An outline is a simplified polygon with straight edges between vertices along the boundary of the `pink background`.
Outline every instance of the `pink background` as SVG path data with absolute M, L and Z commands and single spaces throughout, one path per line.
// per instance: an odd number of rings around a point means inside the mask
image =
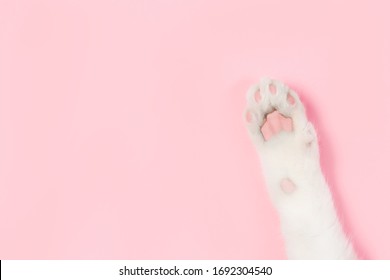
M 367 258 L 390 259 L 389 195 L 390 119 L 390 22 L 388 1 L 180 1 L 106 1 L 0 0 L 0 258 L 15 259 L 264 259 L 285 258 L 276 214 L 268 199 L 257 157 L 245 129 L 243 115 L 246 89 L 264 75 L 284 80 L 299 92 L 319 133 L 324 171 L 330 183 L 345 226 L 361 255 Z

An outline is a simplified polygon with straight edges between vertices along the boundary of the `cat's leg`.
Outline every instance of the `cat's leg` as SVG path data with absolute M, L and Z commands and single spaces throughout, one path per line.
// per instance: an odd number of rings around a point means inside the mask
M 259 154 L 270 196 L 279 214 L 288 257 L 292 259 L 354 259 L 356 256 L 350 243 L 344 233 L 338 219 L 330 192 L 321 170 L 319 158 L 319 151 L 316 133 L 312 124 L 307 120 L 304 107 L 296 93 L 286 85 L 278 81 L 269 79 L 262 79 L 260 83 L 255 85 L 248 91 L 247 98 L 246 120 L 249 134 Z

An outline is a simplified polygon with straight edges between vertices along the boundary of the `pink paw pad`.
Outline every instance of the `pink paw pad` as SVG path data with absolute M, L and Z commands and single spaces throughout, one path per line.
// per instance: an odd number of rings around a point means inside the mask
M 252 121 L 253 118 L 251 112 L 249 111 L 247 111 L 245 115 L 246 120 L 248 123 Z
M 290 179 L 286 178 L 282 180 L 281 184 L 281 188 L 286 194 L 290 194 L 296 190 L 296 186 L 295 185 Z
M 294 105 L 296 102 L 293 96 L 289 93 L 288 92 L 287 99 L 287 100 L 290 105 Z
M 261 99 L 261 94 L 259 90 L 257 90 L 254 95 L 255 99 L 256 102 L 259 103 L 260 103 Z
M 275 135 L 284 130 L 284 131 L 291 132 L 293 129 L 292 121 L 291 118 L 289 118 L 285 117 L 278 112 L 279 111 L 275 111 L 267 115 L 266 120 L 260 130 L 266 142 L 270 139 Z
M 276 86 L 274 84 L 270 84 L 269 86 L 269 90 L 272 94 L 276 94 Z

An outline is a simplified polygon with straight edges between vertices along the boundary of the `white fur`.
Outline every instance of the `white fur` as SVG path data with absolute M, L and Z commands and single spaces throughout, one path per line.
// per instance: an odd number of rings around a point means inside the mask
M 279 214 L 282 233 L 284 237 L 287 254 L 290 259 L 355 259 L 356 255 L 351 245 L 343 231 L 336 213 L 332 197 L 321 170 L 319 159 L 319 151 L 316 133 L 312 124 L 307 120 L 304 107 L 296 93 L 281 82 L 269 79 L 262 79 L 260 83 L 249 89 L 247 96 L 247 111 L 252 115 L 252 120 L 247 123 L 249 133 L 258 152 L 271 199 Z M 259 128 L 263 123 L 267 114 L 277 109 L 283 115 L 292 119 L 293 125 L 293 132 L 282 131 L 265 142 Z M 292 193 L 285 193 L 280 186 L 281 182 L 285 177 L 293 182 L 296 188 Z M 286 101 L 288 92 L 293 96 L 296 102 L 292 105 Z M 271 82 L 276 88 L 276 94 L 272 94 L 269 89 Z M 260 90 L 261 101 L 256 102 L 255 93 Z

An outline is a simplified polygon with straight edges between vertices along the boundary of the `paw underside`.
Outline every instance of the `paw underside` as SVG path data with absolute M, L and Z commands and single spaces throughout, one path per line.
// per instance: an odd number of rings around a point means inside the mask
M 281 132 L 287 132 L 291 134 L 299 136 L 305 144 L 309 144 L 316 139 L 315 131 L 311 123 L 307 119 L 304 107 L 297 94 L 285 84 L 279 81 L 265 78 L 260 81 L 260 83 L 254 85 L 248 90 L 247 97 L 247 107 L 245 116 L 249 133 L 257 145 L 270 141 Z
M 289 257 L 301 259 L 317 258 L 330 259 L 355 259 L 356 256 L 338 221 L 337 215 L 332 202 L 332 198 L 320 168 L 317 136 L 313 126 L 307 119 L 304 107 L 296 92 L 280 81 L 269 79 L 262 79 L 259 83 L 252 86 L 247 93 L 247 106 L 245 114 L 248 131 L 261 159 L 264 174 L 270 196 L 280 215 L 280 220 L 283 232 L 286 237 L 285 241 Z
M 254 144 L 256 147 L 263 162 L 263 166 L 266 170 L 266 177 L 271 178 L 268 181 L 281 187 L 285 193 L 291 193 L 299 182 L 297 174 L 301 174 L 306 172 L 305 168 L 311 165 L 307 163 L 318 162 L 318 147 L 316 134 L 313 126 L 307 119 L 304 107 L 296 92 L 280 81 L 269 79 L 262 79 L 259 83 L 254 85 L 248 90 L 247 97 L 247 106 L 245 115 L 248 131 Z

